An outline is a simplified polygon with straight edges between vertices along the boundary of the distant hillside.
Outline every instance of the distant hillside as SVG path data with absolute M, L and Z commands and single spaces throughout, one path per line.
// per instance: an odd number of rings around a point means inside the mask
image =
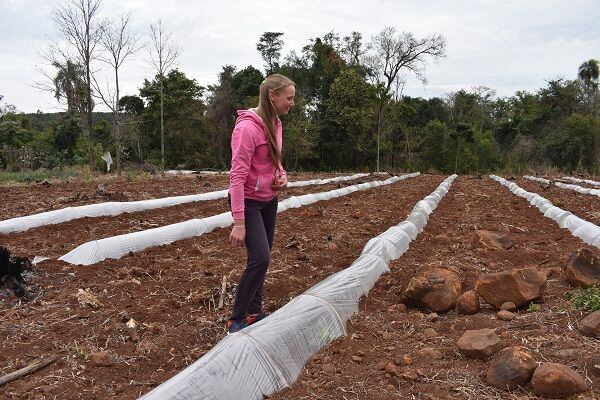
M 45 128 L 52 124 L 54 121 L 58 120 L 63 113 L 58 112 L 56 113 L 31 113 L 25 114 L 31 122 L 32 126 L 37 129 L 41 131 L 45 130 Z M 110 122 L 112 119 L 112 114 L 107 112 L 93 112 L 93 122 L 94 124 L 103 119 L 104 119 Z

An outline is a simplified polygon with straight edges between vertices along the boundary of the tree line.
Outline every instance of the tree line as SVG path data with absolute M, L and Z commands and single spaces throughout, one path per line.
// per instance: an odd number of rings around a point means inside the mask
M 83 34 L 71 53 L 54 43 L 47 58 L 52 66 L 45 87 L 67 106 L 65 112 L 49 116 L 42 114 L 24 114 L 7 105 L 0 109 L 0 166 L 11 170 L 59 167 L 87 163 L 93 168 L 101 168 L 100 155 L 108 151 L 117 156 L 117 170 L 121 171 L 121 160 L 133 168 L 152 165 L 158 168 L 225 169 L 229 167 L 231 134 L 238 109 L 256 106 L 259 85 L 268 74 L 281 73 L 293 79 L 298 87 L 296 105 L 284 119 L 284 165 L 290 170 L 411 170 L 465 173 L 482 173 L 508 168 L 516 172 L 552 167 L 568 172 L 577 171 L 599 174 L 600 170 L 600 129 L 599 62 L 592 59 L 581 64 L 575 79 L 555 78 L 535 92 L 519 91 L 509 97 L 498 97 L 492 88 L 479 87 L 451 92 L 442 97 L 426 99 L 402 95 L 405 78 L 411 74 L 426 83 L 426 64 L 446 57 L 446 39 L 437 32 L 422 38 L 388 27 L 367 41 L 359 31 L 344 37 L 333 31 L 308 40 L 302 48 L 283 56 L 284 32 L 264 32 L 255 46 L 264 61 L 264 67 L 223 65 L 216 84 L 202 85 L 173 65 L 180 51 L 160 21 L 151 24 L 149 44 L 145 46 L 155 73 L 154 78 L 144 80 L 136 95 L 119 96 L 119 70 L 130 55 L 140 50 L 140 36 L 128 31 L 130 16 L 126 15 L 112 25 L 84 18 L 98 12 L 99 0 L 70 0 L 54 12 L 58 26 L 80 21 L 80 35 L 88 27 L 93 34 Z M 111 87 L 100 87 L 94 77 L 94 63 L 100 62 L 112 69 L 115 80 Z M 111 113 L 101 114 L 92 112 L 96 104 L 105 104 Z

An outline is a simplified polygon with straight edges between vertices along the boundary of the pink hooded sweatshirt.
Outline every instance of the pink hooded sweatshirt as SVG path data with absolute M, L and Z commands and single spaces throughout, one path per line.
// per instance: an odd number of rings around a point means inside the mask
M 272 162 L 268 146 L 267 129 L 261 118 L 253 109 L 248 110 L 239 110 L 231 141 L 232 157 L 229 192 L 231 196 L 231 207 L 234 220 L 244 219 L 244 198 L 261 201 L 268 201 L 274 198 L 278 192 L 271 187 L 279 171 L 279 175 L 287 175 L 281 164 L 277 172 Z M 277 118 L 277 142 L 280 152 L 282 148 L 282 122 Z

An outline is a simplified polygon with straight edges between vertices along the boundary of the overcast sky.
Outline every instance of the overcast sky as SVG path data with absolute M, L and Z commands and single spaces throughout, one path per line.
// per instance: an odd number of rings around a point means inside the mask
M 352 0 L 237 1 L 225 0 L 102 0 L 102 15 L 111 20 L 131 10 L 134 30 L 148 38 L 149 23 L 161 18 L 166 29 L 172 32 L 174 41 L 183 49 L 176 65 L 179 69 L 202 85 L 214 83 L 222 66 L 228 64 L 241 68 L 251 64 L 263 70 L 263 62 L 255 48 L 258 38 L 266 31 L 284 31 L 284 56 L 292 50 L 299 51 L 309 40 L 333 30 L 343 36 L 353 31 L 361 32 L 366 41 L 386 27 L 393 26 L 400 31 L 410 31 L 420 38 L 438 32 L 447 38 L 447 57 L 436 63 L 429 63 L 425 72 L 428 82 L 425 86 L 409 75 L 404 94 L 424 97 L 443 96 L 446 92 L 483 85 L 495 89 L 500 96 L 509 96 L 518 90 L 534 91 L 545 85 L 547 80 L 559 77 L 575 79 L 579 64 L 591 58 L 600 59 L 600 0 L 522 0 L 487 1 L 389 0 L 364 1 Z M 19 111 L 34 112 L 39 109 L 45 112 L 58 111 L 62 108 L 51 95 L 34 88 L 35 83 L 45 79 L 35 68 L 40 62 L 39 52 L 47 48 L 49 41 L 56 38 L 56 28 L 51 18 L 51 10 L 65 0 L 0 0 L 0 94 L 4 96 L 4 104 L 14 104 Z M 147 53 L 142 51 L 122 65 L 121 95 L 136 94 L 144 79 L 154 75 L 146 60 Z

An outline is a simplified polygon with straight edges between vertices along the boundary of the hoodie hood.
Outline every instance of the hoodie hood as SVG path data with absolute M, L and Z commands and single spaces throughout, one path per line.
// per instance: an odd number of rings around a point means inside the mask
M 265 125 L 261 117 L 252 109 L 247 109 L 249 110 L 238 110 L 238 116 L 236 121 L 236 125 L 237 124 L 243 121 L 251 121 L 258 125 L 260 127 L 265 129 Z
M 238 116 L 236 122 L 236 124 L 242 121 L 252 121 L 265 130 L 266 127 L 261 117 L 257 114 L 256 109 L 251 108 L 246 110 L 237 110 Z M 277 125 L 281 125 L 281 121 L 279 117 L 277 117 Z

